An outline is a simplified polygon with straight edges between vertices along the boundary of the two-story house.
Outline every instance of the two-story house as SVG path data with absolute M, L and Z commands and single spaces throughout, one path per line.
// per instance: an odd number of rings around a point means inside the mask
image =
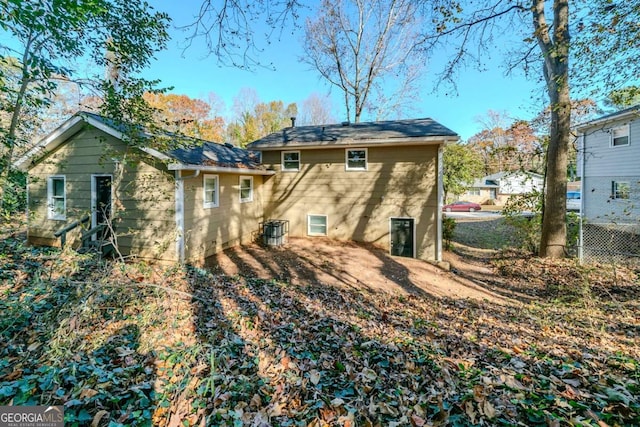
M 178 148 L 162 150 L 150 148 L 157 135 L 136 135 L 147 143 L 129 144 L 129 137 L 120 126 L 103 117 L 88 113 L 79 113 L 68 120 L 18 161 L 15 166 L 28 172 L 28 241 L 34 244 L 59 245 L 63 235 L 69 245 L 102 240 L 105 234 L 117 239 L 117 245 L 122 254 L 163 261 L 199 263 L 226 247 L 257 239 L 261 232 L 261 224 L 269 220 L 281 220 L 290 225 L 289 236 L 325 236 L 335 239 L 368 242 L 387 248 L 391 254 L 437 261 L 441 258 L 442 148 L 446 142 L 458 140 L 458 135 L 431 119 L 424 119 L 316 126 L 290 127 L 254 142 L 249 150 L 167 134 L 162 137 L 182 139 Z M 81 222 L 85 228 L 72 228 Z
M 635 106 L 615 113 L 606 115 L 578 126 L 578 171 L 581 177 L 582 213 L 581 242 L 583 260 L 601 260 L 613 257 L 617 258 L 640 257 L 640 106 Z

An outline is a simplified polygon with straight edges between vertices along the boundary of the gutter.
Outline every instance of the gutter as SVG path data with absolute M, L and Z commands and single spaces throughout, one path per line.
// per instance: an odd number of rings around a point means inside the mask
M 168 165 L 168 170 L 176 171 L 177 172 L 187 170 L 192 170 L 198 172 L 209 172 L 226 173 L 244 175 L 259 175 L 268 176 L 275 175 L 276 172 L 272 170 L 250 169 L 244 168 L 232 168 L 220 166 L 207 166 L 193 165 L 173 163 Z M 199 176 L 196 173 L 193 177 Z M 186 179 L 190 177 L 185 177 L 182 179 Z
M 257 145 L 251 145 L 249 149 L 259 151 L 274 151 L 294 149 L 321 149 L 342 148 L 365 147 L 387 147 L 416 146 L 449 144 L 454 143 L 460 140 L 459 136 L 454 136 L 448 137 L 438 136 L 425 138 L 418 140 L 400 139 L 402 140 L 384 139 L 343 140 L 339 142 L 333 141 L 328 141 L 325 143 L 319 143 L 293 142 L 289 144 L 267 145 L 263 146 Z
M 586 129 L 594 127 L 602 126 L 607 124 L 630 118 L 637 118 L 640 114 L 640 107 L 633 107 L 630 110 L 611 114 L 576 126 L 576 130 L 584 134 Z

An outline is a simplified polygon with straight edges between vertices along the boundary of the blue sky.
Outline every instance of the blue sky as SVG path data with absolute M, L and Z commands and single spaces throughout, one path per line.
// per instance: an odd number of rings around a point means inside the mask
M 163 86 L 173 86 L 172 92 L 193 97 L 206 97 L 209 92 L 214 92 L 224 101 L 229 119 L 234 98 L 242 88 L 247 87 L 255 89 L 261 101 L 282 100 L 285 104 L 295 102 L 299 104 L 312 93 L 328 94 L 331 89 L 335 117 L 339 120 L 347 119 L 340 101 L 340 92 L 321 80 L 316 72 L 297 60 L 303 54 L 300 31 L 292 37 L 288 32 L 281 40 L 273 39 L 270 47 L 263 52 L 260 59 L 266 63 L 274 63 L 275 70 L 259 68 L 251 72 L 220 65 L 214 56 L 207 56 L 202 41 L 197 41 L 184 52 L 182 48 L 187 33 L 173 28 L 169 49 L 160 53 L 152 64 L 145 76 L 160 79 Z M 500 55 L 496 55 L 495 66 L 484 72 L 468 69 L 460 73 L 458 84 L 458 95 L 449 94 L 445 87 L 433 94 L 433 85 L 437 72 L 437 65 L 427 68 L 423 87 L 411 118 L 430 117 L 457 132 L 464 140 L 483 129 L 477 118 L 485 117 L 488 110 L 504 112 L 514 119 L 530 119 L 542 109 L 541 105 L 542 85 L 535 81 L 527 81 L 520 72 L 506 77 L 500 67 L 502 59 Z M 190 0 L 178 2 L 170 0 L 152 0 L 154 7 L 172 16 L 174 26 L 184 25 L 190 22 L 200 6 L 200 0 Z M 442 62 L 442 58 L 434 58 L 434 62 Z

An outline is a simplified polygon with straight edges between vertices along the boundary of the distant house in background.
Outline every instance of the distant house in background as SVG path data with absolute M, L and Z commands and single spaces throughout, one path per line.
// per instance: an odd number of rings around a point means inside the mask
M 291 236 L 327 236 L 334 239 L 369 242 L 389 249 L 391 254 L 431 260 L 441 260 L 442 150 L 445 143 L 459 140 L 456 133 L 431 119 L 423 119 L 315 126 L 290 127 L 253 142 L 248 148 L 262 152 L 262 163 L 277 174 L 265 181 L 264 196 L 265 218 L 289 220 Z
M 387 248 L 394 255 L 437 261 L 441 259 L 442 151 L 445 142 L 458 140 L 457 134 L 431 119 L 424 119 L 287 128 L 254 142 L 250 147 L 261 152 L 245 150 L 228 144 L 218 144 L 167 134 L 162 136 L 182 142 L 181 148 L 159 151 L 146 146 L 130 147 L 123 129 L 108 119 L 91 113 L 79 113 L 67 121 L 16 162 L 16 167 L 28 172 L 28 241 L 40 245 L 61 245 L 60 231 L 71 227 L 66 242 L 74 247 L 93 242 L 100 245 L 115 231 L 119 250 L 125 255 L 172 262 L 202 263 L 206 258 L 227 247 L 256 239 L 262 231 L 261 225 L 271 220 L 278 224 L 290 224 L 290 236 L 325 236 L 335 239 L 368 242 Z M 150 143 L 157 137 L 139 132 Z M 72 228 L 81 223 L 87 226 Z
M 586 261 L 618 259 L 622 258 L 640 260 L 640 106 L 635 106 L 630 108 L 589 121 L 577 127 L 578 135 L 578 171 L 581 177 L 582 192 L 581 258 Z
M 484 204 L 503 205 L 511 195 L 518 195 L 532 192 L 533 190 L 542 191 L 544 184 L 544 180 L 543 176 L 535 173 L 518 171 L 505 171 L 492 174 L 476 180 L 465 194 L 463 199 L 477 203 Z

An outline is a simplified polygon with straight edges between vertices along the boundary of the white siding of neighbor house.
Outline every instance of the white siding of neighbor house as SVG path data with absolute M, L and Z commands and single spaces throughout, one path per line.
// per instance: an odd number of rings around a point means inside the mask
M 531 192 L 535 189 L 540 190 L 542 189 L 542 179 L 539 177 L 526 174 L 517 173 L 500 178 L 500 194 L 522 194 Z
M 640 119 L 610 123 L 598 128 L 589 129 L 581 136 L 579 161 L 581 169 L 582 181 L 583 215 L 585 220 L 591 223 L 630 223 L 637 222 L 640 218 Z M 629 123 L 629 146 L 611 147 L 611 129 Z M 629 199 L 623 200 L 612 198 L 612 181 L 619 181 L 628 182 L 630 186 Z
M 629 122 L 620 122 L 608 125 L 604 128 L 590 129 L 583 136 L 586 145 L 583 152 L 584 158 L 585 177 L 602 177 L 615 175 L 620 176 L 633 176 L 640 177 L 640 118 L 629 123 L 629 145 L 625 146 L 612 147 L 610 129 L 624 124 Z

